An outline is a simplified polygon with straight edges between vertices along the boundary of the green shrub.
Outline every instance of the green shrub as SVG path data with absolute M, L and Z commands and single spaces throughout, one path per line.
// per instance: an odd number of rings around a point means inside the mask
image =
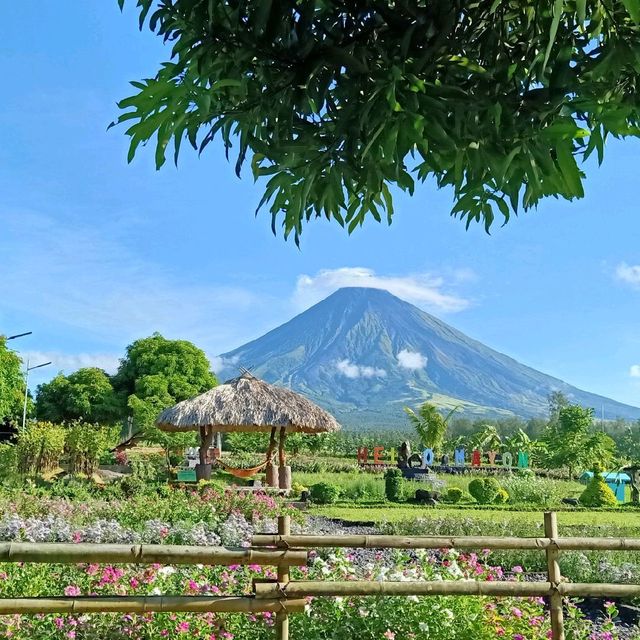
M 385 473 L 385 495 L 387 499 L 392 502 L 399 502 L 403 499 L 404 493 L 404 487 L 405 481 L 401 470 L 397 468 L 388 468 Z
M 500 488 L 497 493 L 495 499 L 492 501 L 496 504 L 503 504 L 507 503 L 509 499 L 509 495 L 507 491 L 503 488 Z
M 536 477 L 532 474 L 524 474 L 519 472 L 516 476 L 508 478 L 503 482 L 503 486 L 509 495 L 510 502 L 516 504 L 524 504 L 539 505 L 544 507 L 552 505 L 560 502 L 561 494 L 561 489 L 557 482 L 553 480 Z
M 70 473 L 79 473 L 89 476 L 97 471 L 101 458 L 117 443 L 119 432 L 119 427 L 106 427 L 95 424 L 86 423 L 81 421 L 75 421 L 66 427 L 65 449 L 68 456 L 69 469 Z
M 345 482 L 341 483 L 342 489 L 342 497 L 347 499 L 356 501 L 369 500 L 374 501 L 379 500 L 383 500 L 385 496 L 382 483 L 380 478 L 373 475 L 360 473 L 354 476 L 346 476 Z
M 25 475 L 30 475 L 52 471 L 59 467 L 64 448 L 66 432 L 62 426 L 47 422 L 28 422 L 24 429 L 19 430 L 16 450 L 18 471 Z
M 309 490 L 310 492 L 309 496 L 312 502 L 319 504 L 331 504 L 336 502 L 340 496 L 340 488 L 332 483 L 321 482 L 311 486 Z
M 613 492 L 606 483 L 599 469 L 596 469 L 592 478 L 587 486 L 579 498 L 580 503 L 585 506 L 590 507 L 618 506 L 618 502 Z
M 308 488 L 304 485 L 298 482 L 293 482 L 292 485 L 291 491 L 293 496 L 299 496 L 301 495 L 303 491 L 308 491 Z
M 443 501 L 449 503 L 455 504 L 461 501 L 464 493 L 462 489 L 458 487 L 449 487 L 443 497 Z
M 489 504 L 495 502 L 498 493 L 501 489 L 500 485 L 496 479 L 492 477 L 486 478 L 477 478 L 471 481 L 468 488 L 470 495 L 480 504 Z

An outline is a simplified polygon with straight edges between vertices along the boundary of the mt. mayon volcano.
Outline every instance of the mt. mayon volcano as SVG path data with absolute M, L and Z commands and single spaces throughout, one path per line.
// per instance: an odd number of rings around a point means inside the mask
M 344 426 L 394 427 L 407 424 L 402 407 L 428 401 L 443 407 L 459 405 L 466 415 L 538 417 L 546 414 L 548 393 L 561 390 L 573 402 L 604 411 L 607 418 L 640 419 L 640 409 L 580 390 L 560 380 L 532 369 L 470 338 L 429 314 L 381 289 L 363 288 L 343 288 L 286 323 L 257 339 L 221 356 L 225 368 L 218 373 L 223 377 L 234 375 L 241 365 L 268 382 L 280 384 L 301 392 L 335 414 Z

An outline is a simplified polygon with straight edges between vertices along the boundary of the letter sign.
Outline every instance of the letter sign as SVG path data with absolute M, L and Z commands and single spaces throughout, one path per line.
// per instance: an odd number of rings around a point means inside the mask
M 461 447 L 454 450 L 454 456 L 455 464 L 459 466 L 464 466 L 465 462 L 465 449 Z
M 425 448 L 423 451 L 423 455 L 422 459 L 423 467 L 425 467 L 433 465 L 434 459 L 434 454 L 433 449 L 429 448 Z
M 472 466 L 481 466 L 481 454 L 480 450 L 476 449 L 472 452 Z
M 391 448 L 390 451 L 390 463 L 392 464 L 396 464 L 397 460 L 397 453 L 395 448 Z
M 494 465 L 495 464 L 495 460 L 497 453 L 496 451 L 488 451 L 487 454 L 488 460 L 490 465 Z
M 503 466 L 507 468 L 511 468 L 513 464 L 513 457 L 511 453 L 509 452 L 505 452 L 502 457 Z
M 368 460 L 368 448 L 366 447 L 359 447 L 357 451 L 357 462 L 361 464 L 366 464 Z
M 517 464 L 518 468 L 527 468 L 529 465 L 529 457 L 527 452 L 519 451 L 521 452 L 518 452 L 517 460 Z
M 374 446 L 373 449 L 373 464 L 376 465 L 383 464 L 383 462 L 380 458 L 381 453 L 385 450 L 383 446 Z

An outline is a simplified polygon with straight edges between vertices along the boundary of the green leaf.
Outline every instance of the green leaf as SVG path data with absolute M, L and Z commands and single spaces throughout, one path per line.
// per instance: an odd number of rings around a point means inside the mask
M 581 26 L 584 25 L 586 18 L 586 0 L 576 0 L 576 7 L 578 22 Z
M 575 158 L 572 153 L 572 144 L 561 144 L 556 147 L 557 160 L 564 179 L 569 189 L 569 195 L 572 197 L 582 197 L 584 194 L 579 170 Z
M 543 71 L 545 70 L 553 47 L 564 8 L 564 0 L 555 0 L 552 11 L 553 15 L 549 33 L 549 41 L 546 49 L 542 67 Z
M 622 0 L 623 3 L 632 20 L 637 24 L 640 24 L 640 0 Z

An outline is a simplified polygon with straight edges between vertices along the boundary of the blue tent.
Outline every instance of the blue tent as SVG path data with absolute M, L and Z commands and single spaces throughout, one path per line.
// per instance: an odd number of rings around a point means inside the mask
M 624 502 L 625 498 L 625 485 L 630 483 L 631 479 L 628 474 L 621 472 L 615 472 L 602 472 L 603 478 L 616 497 L 619 502 Z M 593 477 L 593 472 L 589 471 L 585 471 L 580 477 L 580 482 L 587 484 Z

